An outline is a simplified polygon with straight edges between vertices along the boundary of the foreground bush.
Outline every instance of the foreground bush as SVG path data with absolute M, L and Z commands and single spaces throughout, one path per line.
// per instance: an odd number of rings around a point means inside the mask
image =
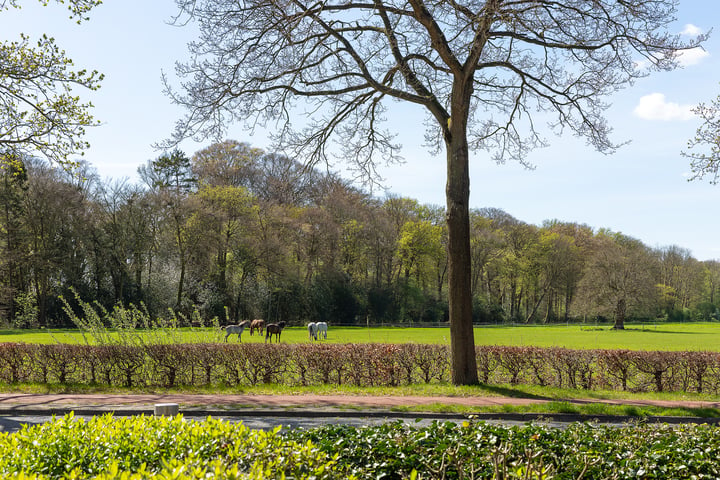
M 684 479 L 720 478 L 720 428 L 708 425 L 668 426 L 647 425 L 618 427 L 587 424 L 573 424 L 563 429 L 532 425 L 510 427 L 469 422 L 459 425 L 448 423 L 436 423 L 426 428 L 410 428 L 400 422 L 371 427 L 329 426 L 313 430 L 290 432 L 289 437 L 301 442 L 308 440 L 316 443 L 328 454 L 337 455 L 339 463 L 360 478 L 404 479 L 408 478 L 429 479 L 452 478 L 503 479 Z
M 260 384 L 307 385 L 347 384 L 358 386 L 387 386 L 447 382 L 450 377 L 449 348 L 445 345 L 401 344 L 235 344 L 213 343 L 127 345 L 44 345 L 0 343 L 0 382 L 15 384 L 36 382 L 43 383 L 98 385 L 127 387 L 146 386 L 178 387 L 212 385 L 251 386 Z M 576 350 L 552 347 L 477 346 L 478 377 L 485 384 L 505 385 L 530 384 L 553 387 L 635 391 L 674 391 L 708 393 L 720 393 L 720 353 L 701 351 Z
M 673 426 L 643 425 L 618 427 L 587 424 L 572 424 L 561 430 L 533 424 L 509 427 L 469 421 L 460 425 L 436 422 L 426 427 L 412 427 L 399 422 L 370 427 L 328 426 L 315 429 L 265 432 L 249 430 L 244 426 L 211 419 L 199 422 L 173 418 L 138 417 L 128 418 L 99 417 L 86 421 L 69 415 L 44 425 L 27 428 L 13 434 L 0 434 L 0 478 L 45 480 L 70 478 L 103 480 L 168 479 L 257 479 L 266 478 L 321 479 L 437 479 L 441 478 L 512 479 L 696 479 L 720 477 L 720 428 L 706 425 Z
M 158 478 L 175 479 L 215 478 L 220 479 L 257 478 L 288 478 L 347 479 L 347 475 L 341 474 L 332 455 L 321 451 L 306 440 L 302 444 L 282 437 L 277 431 L 269 432 L 251 430 L 240 424 L 233 424 L 210 418 L 202 422 L 187 421 L 180 417 L 135 417 L 117 418 L 107 415 L 86 420 L 68 415 L 46 424 L 23 429 L 15 434 L 0 434 L 0 478 L 36 478 L 40 479 L 79 478 L 112 479 Z M 20 477 L 19 472 L 30 476 Z

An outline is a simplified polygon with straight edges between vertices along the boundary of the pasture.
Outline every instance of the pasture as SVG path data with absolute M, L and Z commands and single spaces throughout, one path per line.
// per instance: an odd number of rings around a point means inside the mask
M 720 351 L 720 323 L 670 323 L 651 325 L 630 325 L 623 331 L 616 331 L 607 326 L 575 325 L 524 326 L 479 326 L 475 328 L 475 344 L 483 345 L 562 347 L 577 349 L 629 349 L 633 350 Z M 330 325 L 326 342 L 333 343 L 387 343 L 450 344 L 449 328 L 445 327 L 430 328 L 374 327 L 337 327 Z M 129 335 L 147 343 L 182 343 L 223 342 L 226 333 L 222 330 L 213 328 L 181 328 L 168 330 L 137 331 L 108 334 L 114 339 Z M 91 334 L 82 335 L 78 330 L 0 330 L 0 342 L 15 342 L 44 344 L 61 343 L 79 344 L 95 342 Z M 285 327 L 280 338 L 281 343 L 310 343 L 306 327 Z M 242 343 L 261 343 L 265 341 L 265 336 L 249 335 L 249 329 L 242 333 Z M 231 335 L 227 342 L 238 343 L 238 335 Z

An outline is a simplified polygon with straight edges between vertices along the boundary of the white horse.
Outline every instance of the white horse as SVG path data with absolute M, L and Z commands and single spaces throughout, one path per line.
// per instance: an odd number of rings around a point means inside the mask
M 308 329 L 309 339 L 312 340 L 317 340 L 317 324 L 314 322 L 310 322 L 307 327 Z
M 246 327 L 251 323 L 247 321 L 244 321 L 237 325 L 229 325 L 224 327 L 225 331 L 226 331 L 225 342 L 227 342 L 229 336 L 233 334 L 237 334 L 240 342 L 241 342 L 241 335 Z
M 316 334 L 316 339 L 321 337 L 326 340 L 327 336 L 328 326 L 326 322 L 319 322 L 315 324 Z

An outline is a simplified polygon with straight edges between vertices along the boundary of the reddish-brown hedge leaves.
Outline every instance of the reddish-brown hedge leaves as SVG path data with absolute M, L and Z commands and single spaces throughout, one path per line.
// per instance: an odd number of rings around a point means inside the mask
M 99 385 L 132 387 L 145 385 L 171 387 L 210 385 L 248 386 L 263 384 L 307 385 L 346 384 L 361 386 L 387 386 L 445 382 L 450 378 L 449 349 L 443 345 L 401 344 L 232 344 L 113 345 L 97 346 L 56 344 L 48 345 L 0 343 L 0 381 L 12 384 L 37 382 L 46 383 Z M 477 346 L 478 375 L 483 383 L 499 385 L 531 384 L 568 388 L 626 390 L 631 391 L 674 391 L 720 393 L 720 353 L 703 351 L 680 352 L 613 350 L 577 350 L 555 347 Z

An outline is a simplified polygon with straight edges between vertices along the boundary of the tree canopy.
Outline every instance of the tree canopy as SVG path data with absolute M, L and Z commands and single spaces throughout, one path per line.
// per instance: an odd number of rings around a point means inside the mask
M 174 156 L 178 165 L 190 164 L 178 173 L 181 179 L 196 178 L 193 188 L 176 188 L 177 182 L 155 182 L 168 176 L 144 177 L 139 184 L 101 179 L 83 162 L 80 176 L 49 167 L 47 162 L 29 158 L 20 168 L 0 171 L 0 325 L 28 327 L 69 325 L 57 296 L 72 299 L 75 291 L 83 300 L 111 310 L 116 304 L 144 306 L 152 316 L 168 316 L 168 308 L 191 319 L 195 309 L 208 323 L 215 316 L 225 324 L 258 317 L 299 326 L 309 321 L 326 321 L 332 324 L 446 325 L 448 319 L 447 236 L 443 207 L 422 204 L 412 198 L 391 196 L 375 197 L 332 175 L 318 171 L 301 173 L 301 162 L 238 142 L 229 141 L 203 148 L 189 157 L 178 151 L 160 157 L 141 169 L 148 174 Z M 720 261 L 697 261 L 688 251 L 678 246 L 652 248 L 621 234 L 580 224 L 551 221 L 533 226 L 499 209 L 471 209 L 472 315 L 473 324 L 585 322 L 664 321 L 719 319 Z M 288 195 L 288 189 L 264 187 L 286 184 L 288 171 L 300 176 L 293 184 L 314 186 Z M 233 185 L 216 176 L 217 171 L 235 171 Z
M 92 104 L 81 100 L 74 92 L 75 86 L 93 90 L 98 89 L 103 76 L 96 71 L 76 70 L 72 61 L 50 36 L 44 35 L 39 40 L 32 40 L 25 34 L 18 39 L 0 41 L 0 161 L 7 162 L 24 155 L 41 155 L 50 160 L 62 164 L 69 162 L 72 155 L 80 154 L 89 146 L 83 139 L 86 127 L 97 125 L 90 112 Z M 67 2 L 57 1 L 67 5 L 71 17 L 79 22 L 86 19 L 90 9 L 99 4 L 100 0 L 72 0 Z M 2 0 L 0 4 L 0 11 L 20 7 L 20 0 Z M 50 0 L 40 0 L 46 5 Z

